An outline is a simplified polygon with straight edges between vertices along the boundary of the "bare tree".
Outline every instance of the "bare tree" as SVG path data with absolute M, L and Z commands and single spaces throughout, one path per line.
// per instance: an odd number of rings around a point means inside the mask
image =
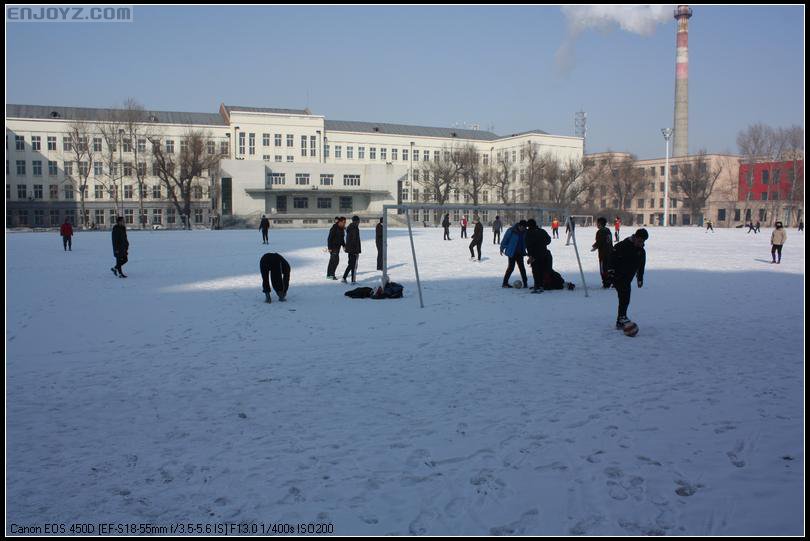
M 180 147 L 179 152 L 174 152 L 162 145 L 160 139 L 155 137 L 151 140 L 153 161 L 155 172 L 166 189 L 169 199 L 174 205 L 181 217 L 187 229 L 191 229 L 191 203 L 195 191 L 202 192 L 205 182 L 202 178 L 218 168 L 220 161 L 224 156 L 217 151 L 210 133 L 200 129 L 190 129 L 180 140 Z
M 803 210 L 804 192 L 803 163 L 804 153 L 804 131 L 801 126 L 793 125 L 788 128 L 780 129 L 783 142 L 781 160 L 790 162 L 789 178 L 790 188 L 787 203 L 788 218 L 786 226 L 791 226 L 795 217 L 797 223 Z
M 581 195 L 589 191 L 592 185 L 593 178 L 587 174 L 587 169 L 582 160 L 573 158 L 563 161 L 547 156 L 547 172 L 546 177 L 550 190 L 550 200 L 556 207 L 569 213 L 575 208 Z
M 149 120 L 149 116 L 142 105 L 132 97 L 124 102 L 123 108 L 120 112 L 120 121 L 125 149 L 132 153 L 133 167 L 132 171 L 135 176 L 138 190 L 139 206 L 139 222 L 142 229 L 145 225 L 144 220 L 144 193 L 146 193 L 146 180 L 147 174 L 146 161 L 149 149 L 147 142 L 160 136 L 159 132 Z
M 695 157 L 689 160 L 680 162 L 676 172 L 673 176 L 672 181 L 673 191 L 684 195 L 684 203 L 690 211 L 691 223 L 697 222 L 713 191 L 717 180 L 723 172 L 723 166 L 718 164 L 712 168 L 710 163 L 706 156 L 706 150 L 701 150 Z
M 457 152 L 456 157 L 460 163 L 459 178 L 457 184 L 466 198 L 470 198 L 475 206 L 479 205 L 481 196 L 484 189 L 488 187 L 490 178 L 485 172 L 481 165 L 479 154 L 476 149 L 471 143 L 463 147 Z
M 97 128 L 101 136 L 103 144 L 99 159 L 102 164 L 102 175 L 100 179 L 111 196 L 120 216 L 123 216 L 123 194 L 119 185 L 123 174 L 120 155 L 122 139 L 121 126 L 118 111 L 113 109 L 108 111 L 98 123 Z
M 527 190 L 527 200 L 529 204 L 536 204 L 544 200 L 546 185 L 544 175 L 547 164 L 546 156 L 542 155 L 539 145 L 531 142 L 527 142 L 523 150 L 526 162 L 526 167 L 524 168 L 525 182 Z
M 72 171 L 66 171 L 66 177 L 68 182 L 78 189 L 80 196 L 81 224 L 83 228 L 87 227 L 86 197 L 89 179 L 93 166 L 95 155 L 89 141 L 93 134 L 92 125 L 82 121 L 72 121 L 68 127 L 66 155 L 70 157 Z
M 425 188 L 425 197 L 433 197 L 436 203 L 443 205 L 449 200 L 451 190 L 457 186 L 459 175 L 463 167 L 459 149 L 452 149 L 445 147 L 439 155 L 439 159 L 430 160 L 423 162 L 419 183 Z
M 509 161 L 506 153 L 504 156 L 497 159 L 497 162 L 490 172 L 490 181 L 497 194 L 501 202 L 507 205 L 515 203 L 514 198 L 510 197 L 510 189 L 514 184 L 514 180 L 516 176 L 516 169 L 513 162 Z
M 630 212 L 633 199 L 638 193 L 643 192 L 646 183 L 641 170 L 636 164 L 636 157 L 632 155 L 609 156 L 602 165 L 605 168 L 600 171 L 606 175 L 607 183 L 616 202 L 616 209 L 623 212 Z

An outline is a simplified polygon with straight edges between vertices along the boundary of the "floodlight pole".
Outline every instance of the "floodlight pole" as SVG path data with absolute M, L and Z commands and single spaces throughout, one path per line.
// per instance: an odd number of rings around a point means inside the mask
M 387 237 L 388 219 L 387 215 L 388 209 L 384 205 L 383 210 L 383 237 L 382 241 L 383 257 L 383 265 L 382 286 L 384 287 L 388 282 L 387 247 Z
M 664 202 L 664 216 L 663 227 L 668 227 L 669 215 L 669 192 L 670 174 L 669 157 L 670 141 L 674 131 L 672 128 L 663 128 L 661 131 L 665 139 L 666 147 L 665 170 L 665 179 Z

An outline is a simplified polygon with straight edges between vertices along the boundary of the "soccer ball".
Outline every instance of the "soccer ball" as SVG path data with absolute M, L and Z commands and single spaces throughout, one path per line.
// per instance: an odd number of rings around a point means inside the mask
M 639 328 L 637 324 L 631 321 L 624 325 L 623 330 L 624 334 L 629 337 L 634 337 L 639 333 Z
M 516 280 L 512 283 L 512 287 L 516 289 L 520 289 L 524 286 L 523 285 L 521 280 Z

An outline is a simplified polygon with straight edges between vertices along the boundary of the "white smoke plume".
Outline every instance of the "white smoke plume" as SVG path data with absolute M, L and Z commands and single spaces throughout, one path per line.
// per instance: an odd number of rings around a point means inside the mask
M 568 74 L 574 66 L 574 48 L 579 35 L 588 30 L 611 31 L 617 26 L 622 30 L 644 36 L 648 36 L 655 32 L 656 25 L 672 21 L 674 5 L 571 5 L 561 7 L 567 21 L 567 36 L 555 54 L 556 66 L 559 74 Z

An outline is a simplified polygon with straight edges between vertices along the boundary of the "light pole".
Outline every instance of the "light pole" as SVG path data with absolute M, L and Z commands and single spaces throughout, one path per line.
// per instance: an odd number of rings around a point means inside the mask
M 123 193 L 123 164 L 122 151 L 124 132 L 123 128 L 118 130 L 119 136 L 118 148 L 119 152 L 119 162 L 118 166 L 119 178 L 119 185 L 117 189 L 119 189 L 117 197 L 120 197 L 121 205 L 121 209 L 120 216 L 123 216 L 124 212 Z
M 669 219 L 669 177 L 670 175 L 669 158 L 670 141 L 674 131 L 672 128 L 663 128 L 661 131 L 665 139 L 666 147 L 665 170 L 664 206 L 664 215 L 663 226 L 667 228 Z

